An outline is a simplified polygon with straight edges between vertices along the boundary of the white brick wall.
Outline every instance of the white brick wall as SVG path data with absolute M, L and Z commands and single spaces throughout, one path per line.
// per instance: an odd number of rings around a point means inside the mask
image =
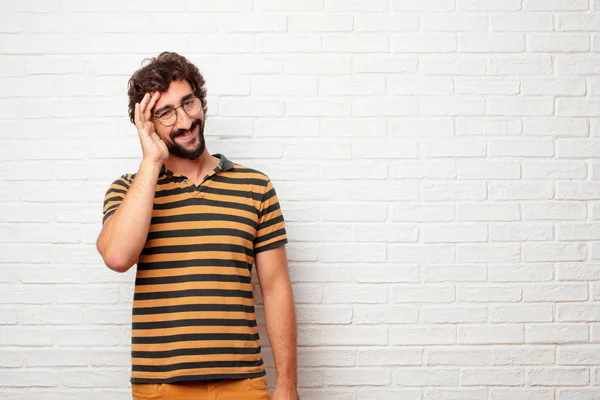
M 303 400 L 600 400 L 600 139 L 600 0 L 291 0 L 183 1 L 1 0 L 0 9 L 0 395 L 3 400 L 129 399 L 129 342 L 133 271 L 121 276 L 105 268 L 93 245 L 100 228 L 102 197 L 109 183 L 122 173 L 136 171 L 141 153 L 134 128 L 127 119 L 126 81 L 143 59 L 169 49 L 187 55 L 205 73 L 209 93 L 208 148 L 263 171 L 274 180 L 288 224 L 290 270 L 298 311 L 300 389 Z M 270 383 L 274 384 L 274 364 L 263 325 L 262 332 Z

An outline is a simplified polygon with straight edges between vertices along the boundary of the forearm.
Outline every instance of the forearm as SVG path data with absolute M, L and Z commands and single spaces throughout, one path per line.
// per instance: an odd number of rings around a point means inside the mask
M 150 224 L 157 181 L 160 170 L 160 165 L 143 161 L 137 174 L 132 184 L 118 209 L 105 223 L 98 239 L 97 247 L 108 267 L 119 272 L 126 272 L 136 262 L 145 244 Z
M 263 293 L 263 300 L 265 317 L 268 335 L 276 367 L 276 382 L 277 386 L 297 386 L 297 329 L 292 290 L 289 280 L 282 279 L 280 283 L 272 288 L 266 293 Z

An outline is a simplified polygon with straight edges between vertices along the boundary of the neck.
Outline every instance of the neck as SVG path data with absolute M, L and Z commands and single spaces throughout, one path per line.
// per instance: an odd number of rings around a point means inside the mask
M 177 157 L 170 155 L 167 161 L 165 162 L 166 168 L 177 174 L 183 175 L 192 180 L 197 181 L 202 179 L 214 169 L 219 163 L 219 159 L 211 155 L 206 147 L 204 151 L 197 159 L 191 160 Z

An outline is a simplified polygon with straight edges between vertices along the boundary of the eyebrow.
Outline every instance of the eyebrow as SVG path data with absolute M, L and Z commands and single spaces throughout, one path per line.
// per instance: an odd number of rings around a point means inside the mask
M 162 107 L 154 111 L 154 115 L 162 113 L 161 112 L 166 110 L 170 108 L 174 108 L 174 106 L 173 106 L 169 104 L 169 105 L 162 106 Z M 189 93 L 181 98 L 180 103 L 180 104 L 193 97 L 194 97 L 194 94 L 193 93 Z

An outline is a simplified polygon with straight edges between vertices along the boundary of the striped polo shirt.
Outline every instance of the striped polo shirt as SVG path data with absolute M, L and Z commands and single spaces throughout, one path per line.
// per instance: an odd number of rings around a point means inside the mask
M 273 185 L 266 174 L 234 163 L 218 153 L 220 164 L 197 186 L 184 176 L 173 173 L 163 166 L 157 184 L 150 227 L 146 242 L 138 260 L 132 314 L 132 383 L 166 383 L 190 380 L 223 379 L 238 379 L 265 376 L 265 371 L 261 353 L 261 342 L 257 326 L 251 280 L 256 253 L 287 244 L 284 220 Z M 135 178 L 135 174 L 125 174 L 110 186 L 105 196 L 103 222 L 116 211 Z

